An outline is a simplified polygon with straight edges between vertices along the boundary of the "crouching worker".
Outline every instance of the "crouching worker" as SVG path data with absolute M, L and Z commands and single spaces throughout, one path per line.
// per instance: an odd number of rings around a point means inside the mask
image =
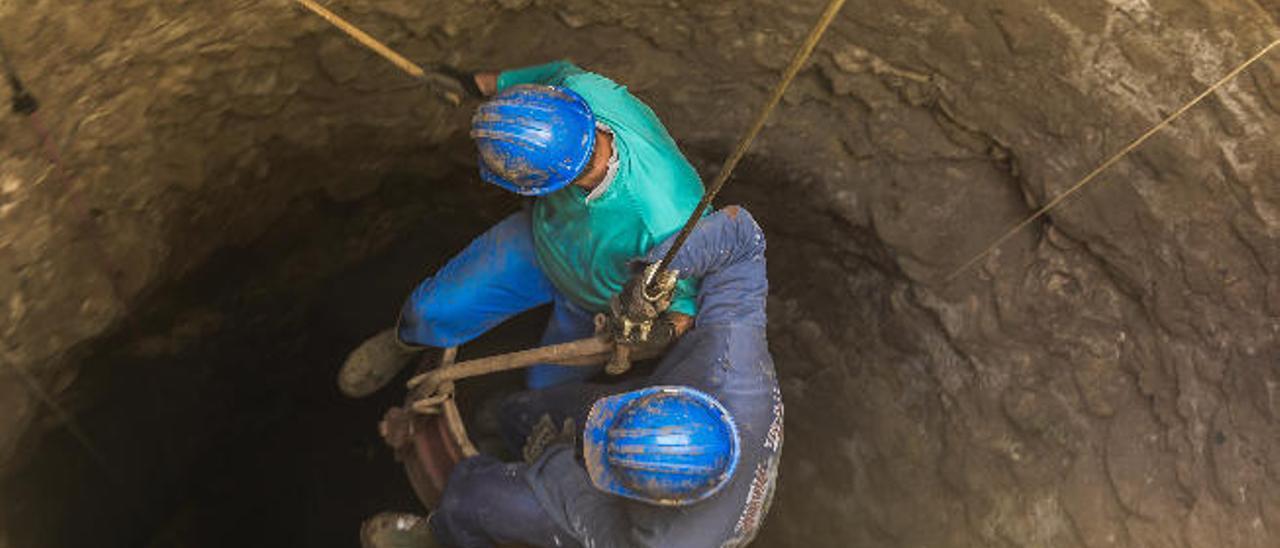
M 496 74 L 432 74 L 432 79 L 455 78 L 456 87 L 474 95 L 496 94 L 477 108 L 470 133 L 479 150 L 481 179 L 517 194 L 533 197 L 532 207 L 508 217 L 479 237 L 432 276 L 421 282 L 405 302 L 395 328 L 389 328 L 368 339 L 348 357 L 337 382 L 345 395 L 362 398 L 385 385 L 424 348 L 459 346 L 520 312 L 551 302 L 554 309 L 542 343 L 555 344 L 592 336 L 594 314 L 608 311 L 609 300 L 629 280 L 625 264 L 677 232 L 694 210 L 703 193 L 702 181 L 653 112 L 619 84 L 563 61 Z M 545 365 L 529 369 L 527 380 L 529 388 L 542 388 L 582 379 L 594 373 L 591 369 Z M 670 311 L 677 329 L 682 329 L 695 312 L 696 281 L 688 278 L 677 285 Z
M 365 548 L 446 546 L 464 548 L 504 545 L 694 547 L 742 546 L 754 538 L 771 501 L 783 437 L 783 407 L 766 339 L 766 281 L 764 235 L 747 211 L 732 206 L 703 219 L 671 264 L 681 275 L 702 277 L 695 327 L 679 339 L 650 376 L 616 386 L 583 383 L 517 394 L 506 401 L 502 414 L 509 441 L 522 447 L 526 462 L 505 463 L 484 455 L 462 461 L 451 473 L 440 506 L 427 518 L 385 512 L 367 521 L 361 531 Z M 645 257 L 655 263 L 670 245 L 669 241 Z

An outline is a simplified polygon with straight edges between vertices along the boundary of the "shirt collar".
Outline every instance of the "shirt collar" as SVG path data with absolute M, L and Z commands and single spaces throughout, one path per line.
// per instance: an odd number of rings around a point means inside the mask
M 618 156 L 618 147 L 615 137 L 610 158 L 608 162 L 607 172 L 602 182 L 592 189 L 585 199 L 588 204 L 602 196 L 613 182 L 616 177 L 619 163 Z M 596 127 L 612 136 L 614 135 L 613 129 L 597 120 Z

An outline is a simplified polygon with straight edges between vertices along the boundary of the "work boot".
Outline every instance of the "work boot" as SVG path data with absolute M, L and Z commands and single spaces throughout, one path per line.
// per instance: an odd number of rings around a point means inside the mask
M 414 514 L 393 512 L 382 512 L 364 521 L 361 528 L 360 536 L 362 548 L 439 548 L 439 544 L 432 537 L 427 519 Z
M 338 376 L 338 385 L 343 394 L 352 398 L 364 397 L 380 389 L 392 380 L 415 357 L 420 355 L 424 348 L 409 346 L 400 341 L 394 327 L 380 332 L 366 340 L 349 355 Z

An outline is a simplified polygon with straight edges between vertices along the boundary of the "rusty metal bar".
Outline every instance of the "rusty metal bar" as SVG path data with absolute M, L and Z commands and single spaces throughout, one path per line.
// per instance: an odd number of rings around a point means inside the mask
M 593 366 L 607 363 L 613 355 L 615 345 L 608 340 L 597 336 L 575 341 L 460 362 L 415 376 L 408 381 L 409 388 L 419 390 L 425 397 L 437 392 L 445 383 L 482 375 L 523 368 L 543 363 L 570 366 Z M 659 356 L 666 348 L 645 345 L 633 348 L 634 359 L 640 360 Z

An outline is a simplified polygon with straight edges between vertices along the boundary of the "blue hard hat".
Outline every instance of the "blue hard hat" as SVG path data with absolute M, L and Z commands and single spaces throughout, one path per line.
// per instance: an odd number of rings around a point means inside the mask
M 600 399 L 592 406 L 584 431 L 584 458 L 592 483 L 602 491 L 663 506 L 679 506 L 691 504 L 710 497 L 728 483 L 738 464 L 740 450 L 737 427 L 726 409 L 712 397 L 692 388 L 681 386 L 656 386 Z
M 486 181 L 521 195 L 540 196 L 563 188 L 582 173 L 591 159 L 596 136 L 595 117 L 584 99 L 574 92 L 565 88 L 542 85 L 518 85 L 509 87 L 481 105 L 473 116 L 470 134 L 479 148 L 481 177 Z

